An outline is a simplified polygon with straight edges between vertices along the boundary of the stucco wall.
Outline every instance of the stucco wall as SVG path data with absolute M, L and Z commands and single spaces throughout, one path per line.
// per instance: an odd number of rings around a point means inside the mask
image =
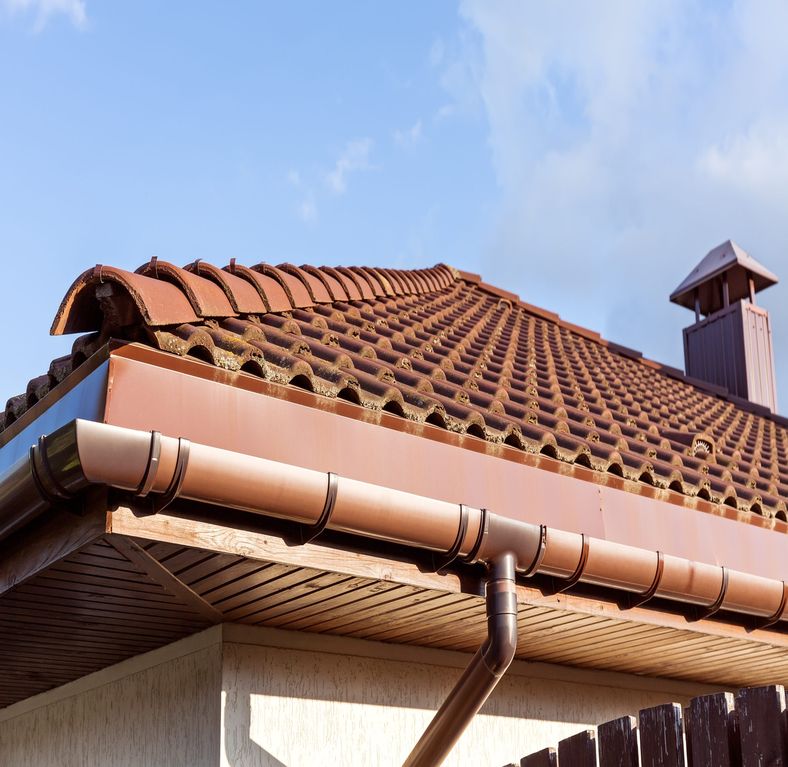
M 74 688 L 74 694 L 38 696 L 44 704 L 37 707 L 22 706 L 19 715 L 0 718 L 0 764 L 16 767 L 215 767 L 219 759 L 219 698 L 221 646 L 217 644 L 135 671 L 133 665 L 127 665 L 128 675 L 80 692 L 78 683 Z M 16 706 L 5 712 L 13 714 Z
M 29 767 L 311 767 L 321 764 L 349 767 L 399 767 L 468 661 L 467 655 L 364 641 L 226 625 L 128 661 L 74 683 L 0 711 L 0 764 Z M 541 664 L 515 663 L 445 765 L 498 767 L 598 722 L 670 700 L 682 702 L 711 688 L 609 673 L 586 672 Z
M 316 763 L 349 767 L 399 767 L 458 677 L 467 658 L 452 653 L 428 652 L 377 645 L 377 654 L 369 653 L 369 643 L 324 638 L 322 650 L 276 648 L 233 641 L 225 643 L 223 657 L 222 767 L 313 767 Z M 525 755 L 589 726 L 626 714 L 636 714 L 639 708 L 675 700 L 685 704 L 691 696 L 709 689 L 615 674 L 580 672 L 537 664 L 516 664 L 501 683 L 445 764 L 449 767 L 474 765 L 500 767 Z

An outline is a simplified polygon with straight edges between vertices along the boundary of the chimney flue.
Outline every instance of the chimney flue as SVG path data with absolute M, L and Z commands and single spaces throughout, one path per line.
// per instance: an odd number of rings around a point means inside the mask
M 690 376 L 727 389 L 730 393 L 775 411 L 777 407 L 771 330 L 768 312 L 755 305 L 755 293 L 777 283 L 777 277 L 752 258 L 734 242 L 728 240 L 708 253 L 671 295 L 669 300 L 695 311 L 695 323 L 683 330 L 686 373 Z

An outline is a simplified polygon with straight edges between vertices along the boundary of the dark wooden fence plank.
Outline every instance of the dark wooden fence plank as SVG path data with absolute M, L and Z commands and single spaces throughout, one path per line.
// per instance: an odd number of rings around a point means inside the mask
M 786 767 L 788 763 L 786 752 L 786 718 L 785 693 L 782 685 L 772 685 L 767 687 L 747 688 L 740 690 L 735 700 L 739 721 L 742 763 L 743 767 Z
M 558 763 L 557 755 L 554 748 L 546 748 L 529 756 L 523 757 L 520 763 L 520 767 L 557 767 Z
M 597 732 L 597 736 L 599 744 L 599 767 L 639 767 L 636 719 L 630 715 L 599 725 Z
M 717 693 L 692 699 L 689 707 L 683 715 L 680 704 L 673 703 L 642 710 L 637 725 L 634 717 L 624 717 L 599 725 L 596 739 L 593 730 L 587 730 L 559 742 L 558 749 L 548 748 L 520 759 L 520 767 L 571 767 L 637 767 L 788 767 L 788 703 L 783 685 L 741 689 L 734 698 L 730 693 Z M 599 739 L 599 754 L 597 762 L 596 743 Z M 686 729 L 686 758 L 684 731 Z
M 687 740 L 687 755 L 691 767 L 703 767 L 708 764 L 718 767 L 741 767 L 738 727 L 733 695 L 729 693 L 717 693 L 692 699 L 689 709 L 689 716 L 684 718 Z
M 639 714 L 640 746 L 641 760 L 642 767 L 685 767 L 682 725 L 682 711 L 680 705 L 673 703 L 642 710 Z
M 595 734 L 593 730 L 586 730 L 559 742 L 558 747 L 558 761 L 560 765 L 567 765 L 567 767 L 597 767 Z

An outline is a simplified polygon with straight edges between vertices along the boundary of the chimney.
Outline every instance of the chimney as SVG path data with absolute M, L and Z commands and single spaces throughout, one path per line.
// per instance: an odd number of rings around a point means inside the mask
M 686 374 L 726 389 L 731 393 L 775 412 L 777 407 L 771 330 L 768 312 L 755 304 L 755 293 L 777 283 L 777 278 L 736 244 L 729 240 L 709 252 L 670 296 L 670 301 L 695 311 L 695 323 L 683 330 Z

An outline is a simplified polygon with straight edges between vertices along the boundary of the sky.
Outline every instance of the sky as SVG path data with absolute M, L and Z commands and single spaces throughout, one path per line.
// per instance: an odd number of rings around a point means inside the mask
M 28 380 L 47 371 L 50 359 L 67 353 L 74 338 L 49 338 L 48 329 L 67 287 L 81 272 L 99 262 L 133 270 L 154 255 L 180 265 L 192 261 L 383 265 L 405 269 L 447 262 L 660 361 L 683 368 L 681 329 L 693 314 L 668 302 L 668 296 L 706 252 L 729 237 L 788 282 L 788 4 L 774 1 L 544 2 L 489 0 L 380 3 L 342 2 L 109 2 L 105 0 L 0 0 L 0 321 L 5 329 L 0 400 L 24 391 Z M 758 297 L 772 315 L 780 411 L 788 413 L 788 285 L 780 284 Z

